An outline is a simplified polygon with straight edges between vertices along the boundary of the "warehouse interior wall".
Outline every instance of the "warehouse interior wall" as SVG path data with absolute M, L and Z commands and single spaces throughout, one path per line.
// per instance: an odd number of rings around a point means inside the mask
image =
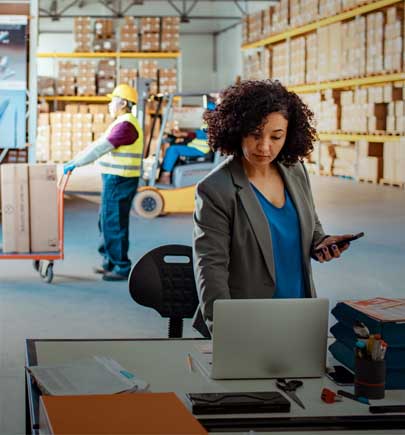
M 220 34 L 217 39 L 217 64 L 216 85 L 218 89 L 222 89 L 234 83 L 237 76 L 242 75 L 242 56 L 240 47 L 242 42 L 241 25 L 240 25 Z

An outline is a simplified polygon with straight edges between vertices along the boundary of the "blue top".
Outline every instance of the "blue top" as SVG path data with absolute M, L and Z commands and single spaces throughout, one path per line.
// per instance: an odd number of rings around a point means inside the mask
M 300 298 L 305 297 L 302 260 L 301 236 L 299 220 L 295 207 L 286 189 L 285 190 L 285 202 L 284 206 L 280 208 L 276 207 L 252 184 L 253 189 L 258 199 L 270 226 L 276 277 L 276 290 L 273 298 Z

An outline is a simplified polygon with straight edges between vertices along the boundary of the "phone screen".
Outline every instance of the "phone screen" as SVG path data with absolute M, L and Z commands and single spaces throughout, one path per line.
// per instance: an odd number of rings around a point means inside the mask
M 333 367 L 333 371 L 327 373 L 326 376 L 329 378 L 338 385 L 353 385 L 354 383 L 354 374 L 347 369 L 343 366 L 338 365 Z

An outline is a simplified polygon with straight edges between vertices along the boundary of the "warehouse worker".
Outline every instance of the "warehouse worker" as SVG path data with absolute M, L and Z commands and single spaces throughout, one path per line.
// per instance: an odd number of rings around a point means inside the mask
M 162 171 L 160 175 L 159 182 L 163 184 L 170 184 L 171 173 L 179 157 L 202 157 L 211 151 L 207 141 L 206 124 L 203 124 L 200 129 L 197 129 L 193 134 L 193 138 L 190 142 L 186 141 L 181 145 L 174 144 L 167 148 L 165 152 L 162 164 Z M 207 110 L 215 110 L 215 103 L 209 102 L 207 106 Z
M 77 167 L 86 165 L 98 159 L 102 174 L 102 193 L 99 220 L 99 227 L 102 238 L 99 251 L 103 258 L 102 267 L 96 267 L 94 271 L 103 275 L 103 279 L 107 281 L 114 281 L 127 280 L 131 267 L 131 262 L 128 257 L 129 237 L 129 217 L 132 201 L 136 193 L 141 170 L 143 146 L 143 134 L 140 124 L 132 112 L 132 108 L 137 102 L 138 97 L 135 89 L 125 84 L 121 84 L 114 89 L 113 93 L 108 95 L 111 99 L 108 108 L 111 116 L 115 119 L 102 136 L 64 166 L 64 173 L 71 172 Z

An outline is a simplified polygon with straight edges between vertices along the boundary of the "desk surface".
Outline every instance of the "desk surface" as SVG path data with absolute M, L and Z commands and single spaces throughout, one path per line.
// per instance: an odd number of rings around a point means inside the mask
M 277 390 L 274 380 L 215 380 L 208 378 L 194 363 L 194 369 L 190 372 L 186 359 L 188 353 L 199 353 L 199 347 L 207 340 L 193 339 L 171 340 L 167 339 L 77 340 L 32 340 L 27 340 L 27 365 L 64 363 L 94 355 L 103 355 L 114 359 L 138 377 L 148 382 L 152 392 L 174 391 L 189 406 L 185 396 L 185 392 L 213 392 L 266 391 Z M 251 429 L 271 430 L 285 428 L 310 430 L 313 435 L 315 429 L 357 429 L 356 433 L 363 429 L 380 429 L 405 429 L 405 414 L 388 414 L 374 415 L 369 413 L 367 406 L 349 399 L 345 399 L 339 403 L 328 405 L 321 401 L 320 394 L 323 387 L 328 387 L 335 391 L 340 388 L 326 378 L 320 379 L 304 379 L 304 386 L 296 392 L 307 407 L 305 411 L 291 401 L 291 413 L 287 413 L 206 416 L 198 416 L 199 420 L 211 431 L 227 430 L 228 432 L 247 431 Z M 38 391 L 28 377 L 27 382 L 30 413 L 33 424 L 38 423 Z M 386 399 L 371 402 L 380 405 L 405 403 L 405 390 L 391 390 L 386 392 Z M 405 433 L 401 430 L 393 433 Z M 347 386 L 346 390 L 351 391 Z

